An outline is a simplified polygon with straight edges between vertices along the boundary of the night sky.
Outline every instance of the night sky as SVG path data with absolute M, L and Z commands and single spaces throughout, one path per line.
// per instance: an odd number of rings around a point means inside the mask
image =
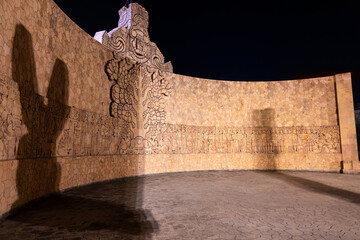
M 360 102 L 360 6 L 354 1 L 339 0 L 309 1 L 288 1 L 284 4 L 271 1 L 236 1 L 162 0 L 153 1 L 147 0 L 134 1 L 143 6 L 149 13 L 149 29 L 150 39 L 156 43 L 166 60 L 172 62 L 175 73 L 211 79 L 239 81 L 260 81 L 283 80 L 321 76 L 352 71 L 353 89 L 355 104 Z M 71 19 L 92 36 L 98 31 L 103 30 L 109 31 L 118 26 L 118 10 L 125 4 L 126 0 L 89 0 L 85 1 L 63 0 L 54 0 Z

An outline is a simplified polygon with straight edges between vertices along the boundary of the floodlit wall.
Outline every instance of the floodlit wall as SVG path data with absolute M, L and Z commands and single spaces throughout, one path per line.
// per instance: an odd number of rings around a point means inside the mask
M 147 11 L 137 4 L 132 4 L 132 23 L 130 28 L 119 27 L 110 34 L 105 32 L 100 37 L 102 45 L 73 23 L 51 0 L 1 0 L 0 6 L 0 216 L 29 201 L 59 190 L 103 180 L 135 175 L 167 172 L 205 170 L 264 169 L 318 170 L 323 171 L 359 171 L 356 145 L 354 141 L 354 121 L 348 109 L 352 103 L 351 80 L 350 73 L 320 78 L 291 81 L 267 82 L 231 82 L 202 79 L 173 74 L 171 63 L 164 63 L 164 58 L 155 43 L 151 42 L 147 31 L 148 23 Z
M 111 158 L 114 130 L 119 123 L 108 114 L 110 101 L 109 94 L 111 86 L 104 70 L 104 65 L 113 54 L 87 34 L 69 19 L 56 5 L 53 1 L 43 0 L 1 0 L 0 5 L 0 169 L 0 215 L 28 201 L 58 190 L 105 179 L 124 176 L 123 172 L 113 171 L 115 165 L 120 164 Z M 84 137 L 94 125 L 99 126 L 91 132 L 97 139 Z

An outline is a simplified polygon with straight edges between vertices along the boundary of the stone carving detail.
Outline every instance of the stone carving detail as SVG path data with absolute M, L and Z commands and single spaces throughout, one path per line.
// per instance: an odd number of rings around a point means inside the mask
M 103 31 L 97 33 L 97 40 L 114 51 L 114 58 L 107 63 L 106 70 L 110 80 L 114 82 L 111 92 L 111 115 L 120 119 L 124 127 L 119 131 L 121 140 L 121 147 L 117 147 L 117 154 L 154 154 L 158 153 L 177 154 L 228 153 L 248 153 L 253 154 L 264 153 L 268 154 L 291 153 L 340 153 L 339 126 L 303 127 L 276 127 L 232 128 L 204 127 L 181 125 L 171 125 L 165 123 L 165 101 L 172 88 L 164 77 L 164 72 L 172 72 L 171 63 L 164 63 L 164 58 L 156 44 L 150 41 L 148 30 L 148 14 L 144 8 L 135 3 L 123 8 L 119 11 L 120 18 L 118 27 L 109 32 Z M 127 129 L 137 129 L 136 134 Z
M 165 120 L 166 114 L 165 109 L 165 99 L 171 91 L 170 83 L 163 77 L 164 73 L 158 69 L 134 63 L 127 58 L 120 58 L 118 52 L 114 52 L 114 58 L 106 63 L 106 71 L 110 80 L 114 83 L 111 89 L 111 96 L 110 115 L 117 118 L 121 119 L 126 127 L 125 134 L 129 140 L 127 145 L 125 144 L 122 149 L 126 149 L 132 145 L 142 145 L 150 139 L 154 140 L 158 134 L 165 130 Z M 138 134 L 133 134 L 136 127 Z
M 138 91 L 139 80 L 138 73 L 139 75 L 140 66 L 131 62 L 128 58 L 121 59 L 118 54 L 119 53 L 114 52 L 114 58 L 107 63 L 106 67 L 106 71 L 108 75 L 110 81 L 114 83 L 111 88 L 110 96 L 112 101 L 110 107 L 110 112 L 111 116 L 120 118 L 122 120 L 133 128 L 135 128 L 135 123 L 133 119 L 137 117 L 137 113 L 134 107 L 137 103 L 136 95 Z
M 113 33 L 112 38 L 108 38 L 110 37 L 106 35 L 104 35 L 107 43 L 108 45 L 111 49 L 120 53 L 124 53 L 128 47 L 128 39 L 121 36 L 125 35 L 121 33 L 124 31 L 124 28 L 122 28 L 117 31 Z
M 336 154 L 341 153 L 339 131 L 339 126 L 299 127 L 210 127 L 166 124 L 160 121 L 160 124 L 149 125 L 147 129 L 151 130 L 145 137 L 135 136 L 133 132 L 129 130 L 129 122 L 122 119 L 82 110 L 72 107 L 67 115 L 64 128 L 58 139 L 56 146 L 56 157 L 136 154 L 201 154 L 222 153 L 275 154 L 287 153 L 302 154 L 310 153 L 317 154 Z M 26 127 L 21 119 L 20 112 L 10 111 L 10 108 L 20 108 L 18 101 L 19 96 L 15 86 L 9 85 L 9 81 L 5 82 L 0 79 L 1 94 L 0 99 L 0 160 L 16 159 L 17 148 L 20 139 L 27 132 Z M 25 151 L 31 151 L 33 158 L 42 158 L 51 157 L 37 155 L 41 147 L 36 139 L 28 139 L 32 141 L 28 144 L 32 148 Z M 59 114 L 56 109 L 61 108 L 55 106 L 54 110 L 47 113 L 50 118 L 56 119 Z M 40 96 L 33 98 L 29 98 L 29 107 L 37 105 L 31 101 L 37 101 Z M 38 112 L 40 116 L 45 109 L 33 109 L 28 112 Z M 52 126 L 46 126 L 43 130 L 45 134 Z
M 164 78 L 163 74 L 160 70 L 147 67 L 145 73 L 142 83 L 142 95 L 143 99 L 142 104 L 146 108 L 143 114 L 144 123 L 144 127 L 147 131 L 147 136 L 155 136 L 161 132 L 165 130 L 165 120 L 166 114 L 164 109 L 165 107 L 165 97 L 167 97 L 171 91 L 170 83 Z
M 126 123 L 130 125 L 132 129 L 136 128 L 138 133 L 130 136 L 131 145 L 138 149 L 146 143 L 153 144 L 157 141 L 155 137 L 165 130 L 165 99 L 171 91 L 171 87 L 168 82 L 164 77 L 164 72 L 172 72 L 172 67 L 170 62 L 164 64 L 164 58 L 156 44 L 150 41 L 148 30 L 148 13 L 140 5 L 131 3 L 128 7 L 123 7 L 119 12 L 120 19 L 118 27 L 108 33 L 105 31 L 96 33 L 96 37 L 99 42 L 99 35 L 102 43 L 114 51 L 114 58 L 106 64 L 106 71 L 110 80 L 115 82 L 111 89 L 111 100 L 110 115 L 121 119 Z
M 253 128 L 213 127 L 202 127 L 183 125 L 174 125 L 166 124 L 166 130 L 158 138 L 158 144 L 151 149 L 157 153 L 191 154 L 212 153 L 244 153 L 257 154 L 261 153 L 268 154 L 293 153 L 341 153 L 340 145 L 339 126 L 303 127 L 257 127 Z
M 108 33 L 105 31 L 100 31 L 95 34 L 94 38 L 112 50 L 119 52 L 124 57 L 128 57 L 133 61 L 149 67 L 156 68 L 162 71 L 171 72 L 173 71 L 172 66 L 170 62 L 164 63 L 164 57 L 156 45 L 156 44 L 150 41 L 148 30 L 148 14 L 146 10 L 136 3 L 131 3 L 128 8 L 125 6 L 119 10 L 119 20 L 118 27 L 112 30 Z

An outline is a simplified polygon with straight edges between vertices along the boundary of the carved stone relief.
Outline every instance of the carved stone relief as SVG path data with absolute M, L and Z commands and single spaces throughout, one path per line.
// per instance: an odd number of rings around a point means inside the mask
M 117 149 L 117 154 L 155 154 L 159 153 L 178 154 L 225 153 L 249 153 L 253 154 L 260 153 L 274 154 L 281 153 L 340 153 L 339 126 L 278 128 L 271 126 L 248 128 L 232 128 L 206 127 L 166 124 L 166 114 L 165 110 L 166 99 L 172 91 L 169 83 L 163 76 L 165 72 L 172 72 L 171 63 L 164 63 L 164 58 L 156 44 L 150 41 L 148 30 L 148 12 L 138 4 L 130 4 L 129 8 L 125 7 L 119 11 L 120 19 L 118 28 L 108 33 L 104 31 L 100 42 L 114 51 L 114 58 L 109 61 L 106 66 L 106 71 L 113 84 L 110 95 L 111 99 L 110 115 L 121 120 L 123 124 L 119 137 Z M 130 19 L 131 24 L 125 22 Z
M 101 42 L 114 51 L 114 58 L 109 61 L 106 65 L 106 71 L 110 80 L 114 83 L 111 89 L 111 98 L 110 115 L 121 119 L 128 124 L 130 143 L 133 149 L 141 149 L 146 145 L 154 145 L 156 141 L 156 136 L 165 130 L 165 120 L 166 116 L 165 107 L 165 99 L 171 91 L 171 87 L 168 81 L 164 77 L 163 71 L 172 72 L 172 67 L 170 62 L 164 64 L 164 58 L 156 44 L 150 41 L 148 30 L 148 14 L 144 8 L 137 4 L 130 4 L 128 8 L 124 6 L 119 12 L 120 19 L 118 27 L 110 32 L 101 32 L 102 36 Z M 124 23 L 130 20 L 130 24 Z
M 153 142 L 158 134 L 165 130 L 165 98 L 169 96 L 171 88 L 168 82 L 163 76 L 163 72 L 156 68 L 145 66 L 141 66 L 140 64 L 131 62 L 129 58 L 120 58 L 118 53 L 114 51 L 114 58 L 107 63 L 106 70 L 109 78 L 113 83 L 110 94 L 111 96 L 110 115 L 120 119 L 124 122 L 127 130 L 126 134 L 130 140 L 130 144 L 139 149 L 138 145 L 144 145 L 144 142 Z M 135 130 L 137 131 L 135 135 Z
M 129 131 L 129 120 L 107 116 L 71 107 L 66 117 L 65 125 L 58 139 L 56 146 L 56 157 L 65 157 L 132 154 L 185 154 L 240 153 L 258 154 L 263 153 L 270 154 L 291 153 L 336 154 L 341 152 L 340 145 L 339 126 L 303 127 L 210 127 L 166 124 L 161 118 L 162 111 L 160 104 L 156 103 L 154 109 L 148 111 L 154 114 L 147 116 L 148 120 L 147 131 L 143 136 L 135 135 L 136 126 Z M 26 132 L 26 128 L 20 114 L 9 110 L 18 101 L 16 87 L 10 86 L 4 81 L 0 81 L 0 86 L 2 90 L 1 107 L 0 124 L 0 160 L 15 159 L 19 141 Z M 163 94 L 161 89 L 150 91 L 144 86 L 145 92 L 139 87 L 138 92 L 150 98 L 144 97 L 145 109 L 151 109 L 149 102 L 152 98 L 156 98 Z M 45 158 L 49 156 L 40 155 L 42 147 L 38 139 L 28 139 L 30 148 L 23 151 L 31 151 L 33 158 Z M 36 112 L 39 117 L 45 115 L 56 120 L 60 115 L 57 111 L 61 106 L 53 106 L 51 112 L 47 109 L 33 109 L 28 112 Z M 31 101 L 37 101 L 37 97 L 28 99 L 29 107 L 37 105 Z M 53 126 L 44 126 L 42 135 L 47 133 Z M 153 75 L 161 81 L 161 76 Z M 159 82 L 159 86 L 166 87 Z M 21 154 L 17 157 L 21 159 Z
M 145 136 L 155 136 L 165 130 L 165 121 L 166 113 L 164 109 L 165 107 L 165 98 L 168 97 L 171 91 L 171 87 L 168 81 L 164 77 L 162 71 L 155 68 L 146 67 L 146 71 L 144 71 L 144 76 L 142 79 L 142 89 L 141 96 L 143 100 L 142 104 L 145 109 L 142 116 L 144 120 L 144 127 L 147 131 Z
M 158 138 L 158 145 L 151 149 L 156 153 L 192 154 L 211 153 L 248 153 L 252 154 L 263 153 L 269 154 L 290 153 L 341 153 L 340 145 L 339 130 L 338 126 L 306 127 L 265 127 L 245 128 L 223 127 L 204 127 L 181 125 L 174 125 L 166 124 L 166 130 Z
M 110 80 L 114 83 L 111 88 L 111 92 L 110 95 L 112 102 L 111 101 L 110 112 L 111 116 L 120 118 L 125 122 L 129 124 L 132 128 L 135 128 L 135 123 L 133 119 L 137 117 L 137 113 L 134 107 L 137 103 L 137 95 L 139 84 L 139 65 L 131 63 L 128 58 L 121 59 L 118 54 L 114 51 L 114 58 L 107 63 L 106 67 L 106 71 Z
M 140 63 L 144 66 L 147 66 L 158 69 L 162 71 L 171 72 L 173 71 L 171 62 L 164 63 L 164 57 L 155 43 L 151 42 L 148 31 L 148 14 L 146 10 L 136 3 L 131 3 L 128 8 L 124 6 L 123 8 L 119 10 L 119 20 L 118 27 L 107 33 L 107 31 L 100 31 L 96 33 L 95 38 L 97 40 L 112 50 L 120 53 L 123 57 L 127 57 L 136 63 Z

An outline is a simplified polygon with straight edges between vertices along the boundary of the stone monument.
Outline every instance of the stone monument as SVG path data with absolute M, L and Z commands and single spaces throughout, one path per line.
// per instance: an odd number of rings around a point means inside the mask
M 302 170 L 359 173 L 360 169 L 357 147 L 350 72 L 325 77 L 286 81 L 260 82 L 235 82 L 204 79 L 175 74 L 170 62 L 165 62 L 164 57 L 156 45 L 150 40 L 148 31 L 149 17 L 145 9 L 138 4 L 131 3 L 120 10 L 118 27 L 109 32 L 103 31 L 96 33 L 95 39 L 83 31 L 57 7 L 52 0 L 1 0 L 0 5 L 0 97 L 0 215 L 7 213 L 15 207 L 53 192 L 84 184 L 122 177 L 167 172 L 214 170 L 259 169 L 264 170 Z

